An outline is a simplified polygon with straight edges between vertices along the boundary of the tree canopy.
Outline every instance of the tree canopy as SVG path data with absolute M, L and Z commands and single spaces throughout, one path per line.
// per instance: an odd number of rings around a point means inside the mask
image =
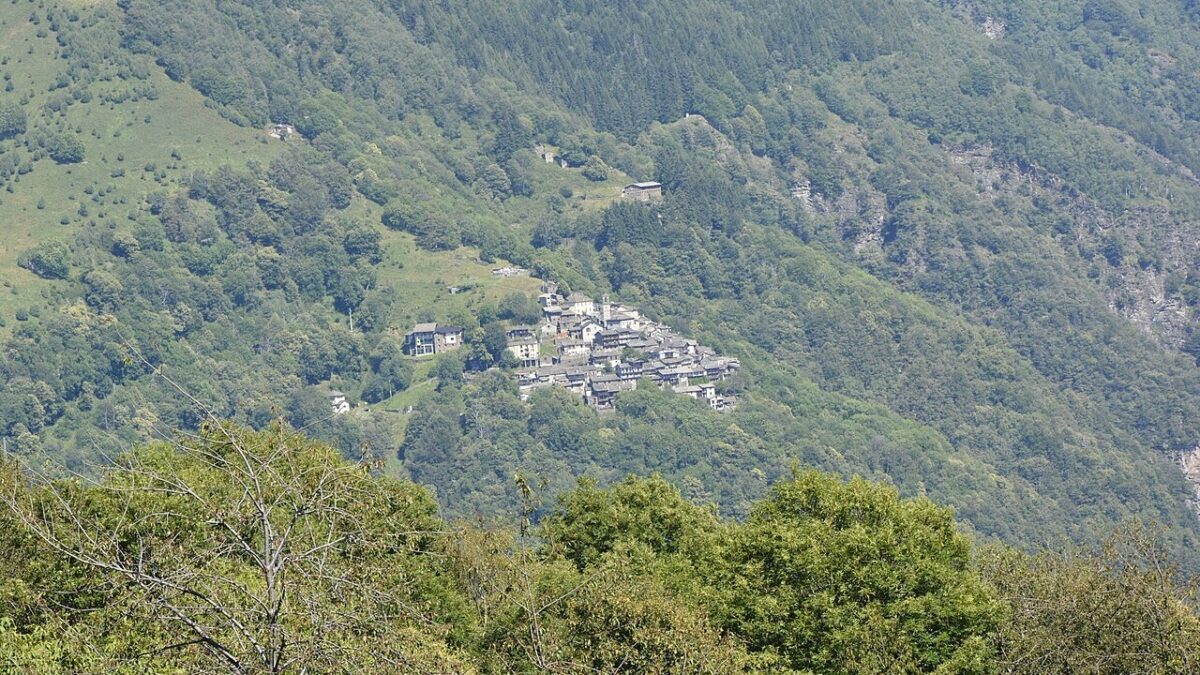
M 890 487 L 810 471 L 780 482 L 743 523 L 719 519 L 707 506 L 692 504 L 661 478 L 629 478 L 605 490 L 586 480 L 565 492 L 534 527 L 444 521 L 426 489 L 387 477 L 277 423 L 259 432 L 212 420 L 197 433 L 131 450 L 93 480 L 34 473 L 35 466 L 6 462 L 0 469 L 0 559 L 7 572 L 0 584 L 0 658 L 6 667 L 37 672 L 397 672 L 653 672 L 1038 673 L 1054 667 L 1102 672 L 1180 672 L 1200 655 L 1199 625 L 1189 592 L 1176 584 L 1149 530 L 1129 530 L 1103 552 L 1027 554 L 993 545 L 976 561 L 971 540 L 958 531 L 949 511 L 923 498 L 905 501 Z

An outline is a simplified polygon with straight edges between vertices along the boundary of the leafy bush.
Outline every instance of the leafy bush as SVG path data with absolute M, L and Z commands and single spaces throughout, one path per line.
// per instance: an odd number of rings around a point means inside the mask
M 59 134 L 50 138 L 46 144 L 47 153 L 56 162 L 60 164 L 69 164 L 82 162 L 85 157 L 85 148 L 81 141 L 72 134 Z
M 14 137 L 25 133 L 27 122 L 26 115 L 22 107 L 15 103 L 0 104 L 0 140 Z
M 70 249 L 65 243 L 58 241 L 52 241 L 42 243 L 29 250 L 22 252 L 18 257 L 18 265 L 44 278 L 51 279 L 65 279 L 69 272 Z
M 609 173 L 609 168 L 599 156 L 592 155 L 583 167 L 582 173 L 588 180 L 596 182 L 607 180 Z

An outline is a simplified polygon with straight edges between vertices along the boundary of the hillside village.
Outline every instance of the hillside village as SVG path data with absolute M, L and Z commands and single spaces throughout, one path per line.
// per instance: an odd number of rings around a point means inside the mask
M 541 324 L 512 326 L 506 330 L 507 348 L 519 365 L 514 374 L 523 400 L 536 389 L 558 385 L 577 394 L 588 404 L 600 410 L 612 409 L 619 394 L 646 382 L 707 403 L 715 411 L 728 411 L 737 403 L 734 396 L 718 394 L 716 384 L 736 373 L 740 366 L 738 359 L 718 355 L 715 350 L 676 333 L 671 328 L 642 316 L 635 307 L 612 302 L 605 296 L 598 301 L 581 293 L 561 294 L 555 282 L 545 282 L 538 300 L 543 312 Z M 405 336 L 405 352 L 413 357 L 452 351 L 463 344 L 462 328 L 428 323 L 418 325 Z

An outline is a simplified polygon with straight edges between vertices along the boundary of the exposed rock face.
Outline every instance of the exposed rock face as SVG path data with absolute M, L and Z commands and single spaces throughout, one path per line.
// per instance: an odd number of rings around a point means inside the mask
M 810 179 L 801 176 L 792 187 L 791 194 L 793 198 L 799 200 L 805 211 L 811 215 L 816 213 L 812 194 Z
M 1172 275 L 1185 275 L 1200 255 L 1200 225 L 1191 223 L 1179 223 L 1171 215 L 1169 195 L 1147 198 L 1141 206 L 1115 215 L 1071 188 L 1061 178 L 1032 167 L 1021 167 L 999 161 L 989 146 L 947 149 L 952 163 L 970 172 L 982 197 L 995 201 L 1003 199 L 1035 210 L 1039 200 L 1064 206 L 1073 217 L 1072 222 L 1064 224 L 1055 238 L 1067 254 L 1088 268 L 1088 276 L 1094 279 L 1108 301 L 1110 308 L 1168 349 L 1181 349 L 1190 329 L 1200 317 L 1179 295 L 1169 292 L 1168 282 Z
M 1200 516 L 1200 446 L 1191 450 L 1180 454 L 1179 459 L 1180 468 L 1193 487 L 1194 493 L 1193 499 L 1189 500 L 1192 509 Z
M 988 15 L 982 16 L 975 6 L 970 1 L 961 1 L 953 4 L 950 8 L 951 12 L 960 20 L 976 27 L 989 39 L 996 40 L 1003 38 L 1006 34 L 1007 30 L 1006 22 L 1001 18 Z
M 985 35 L 992 40 L 1003 38 L 1006 32 L 1006 23 L 1002 20 L 988 15 L 983 22 L 981 27 Z
M 988 199 L 1018 201 L 1034 209 L 1038 199 L 1064 206 L 1074 219 L 1061 225 L 1055 237 L 1064 251 L 1079 264 L 1087 265 L 1089 275 L 1103 292 L 1111 309 L 1168 349 L 1181 349 L 1190 331 L 1200 329 L 1200 314 L 1169 287 L 1169 280 L 1186 274 L 1200 257 L 1200 227 L 1194 223 L 1182 223 L 1172 216 L 1169 195 L 1144 199 L 1142 205 L 1117 215 L 1068 187 L 1060 178 L 1032 167 L 1021 167 L 997 161 L 991 147 L 950 148 L 951 161 L 974 176 L 980 194 Z M 1200 445 L 1177 456 L 1180 468 L 1195 492 L 1188 505 L 1200 518 Z M 1172 166 L 1188 179 L 1195 180 L 1187 170 Z M 1119 242 L 1121 250 L 1114 252 L 1112 242 Z

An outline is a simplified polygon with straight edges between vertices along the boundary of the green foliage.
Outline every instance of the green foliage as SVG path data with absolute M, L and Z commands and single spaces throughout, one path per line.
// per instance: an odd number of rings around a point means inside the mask
M 502 319 L 508 320 L 518 324 L 534 325 L 541 319 L 542 313 L 541 308 L 535 299 L 524 293 L 513 293 L 505 296 L 500 302 L 498 308 L 498 316 Z
M 517 610 L 496 620 L 489 633 L 493 640 L 485 644 L 495 668 L 555 672 L 602 671 L 718 673 L 756 672 L 753 657 L 734 639 L 713 626 L 702 607 L 684 601 L 665 586 L 662 579 L 644 569 L 651 560 L 635 554 L 614 557 L 581 573 L 553 562 L 505 571 L 511 586 L 506 599 Z M 520 572 L 537 576 L 521 579 Z
M 27 126 L 27 117 L 23 108 L 15 102 L 0 103 L 0 140 L 16 137 L 25 133 Z
M 711 584 L 723 607 L 718 615 L 754 648 L 778 655 L 785 664 L 799 670 L 854 673 L 927 672 L 943 669 L 953 672 L 986 672 L 986 668 L 970 665 L 988 657 L 985 637 L 1001 620 L 1002 606 L 970 567 L 970 546 L 966 537 L 957 532 L 949 511 L 926 500 L 901 501 L 893 490 L 857 480 L 847 483 L 810 471 L 777 485 L 753 511 L 745 528 L 733 537 L 723 559 L 729 567 Z
M 1131 515 L 1162 520 L 1174 550 L 1194 558 L 1198 528 L 1173 458 L 1200 437 L 1196 257 L 1184 243 L 1196 240 L 1200 53 L 1193 7 L 1167 2 L 983 3 L 753 2 L 600 7 L 521 0 L 500 10 L 486 3 L 268 4 L 129 0 L 118 11 L 104 5 L 4 15 L 20 36 L 4 45 L 45 47 L 47 72 L 30 73 L 7 51 L 29 129 L 0 155 L 7 223 L 45 214 L 37 235 L 70 242 L 53 287 L 19 274 L 1 359 L 0 384 L 42 382 L 63 405 L 58 416 L 34 415 L 5 404 L 11 441 L 69 459 L 96 447 L 110 452 L 167 425 L 194 430 L 200 421 L 174 390 L 145 375 L 163 368 L 221 413 L 260 427 L 282 409 L 349 453 L 407 448 L 401 468 L 434 484 L 449 513 L 496 513 L 520 502 L 508 479 L 518 470 L 553 493 L 589 472 L 604 486 L 630 473 L 659 473 L 693 497 L 739 517 L 796 461 L 845 475 L 862 474 L 950 504 L 978 531 L 1018 543 L 1065 537 L 1084 542 Z M 596 295 L 607 293 L 743 360 L 743 376 L 720 385 L 742 394 L 739 409 L 724 417 L 651 390 L 624 396 L 615 415 L 597 416 L 554 393 L 523 402 L 508 388 L 464 384 L 451 363 L 438 383 L 405 393 L 409 434 L 391 436 L 388 414 L 330 419 L 318 396 L 329 385 L 380 404 L 428 374 L 422 364 L 412 375 L 371 359 L 392 329 L 482 310 L 512 288 L 452 299 L 433 293 L 477 253 L 482 261 L 505 259 Z M 134 152 L 151 111 L 105 107 L 168 92 L 157 69 L 207 95 L 207 106 L 247 128 L 237 144 L 172 138 L 156 156 Z M 589 181 L 579 172 L 594 156 L 616 171 L 665 183 L 661 204 L 617 203 L 617 186 Z M 134 187 L 113 198 L 99 185 L 67 189 L 47 179 L 97 169 L 116 180 L 128 154 Z M 469 328 L 471 362 L 510 364 L 492 316 Z M 87 142 L 87 164 L 53 167 L 43 157 L 58 138 Z M 292 122 L 304 134 L 283 144 L 260 137 L 267 121 Z M 571 170 L 535 160 L 534 145 L 557 147 Z M 210 171 L 192 162 L 205 151 L 236 165 Z M 1154 289 L 1166 277 L 1177 311 L 1163 311 Z M 988 16 L 1008 26 L 995 42 L 978 33 Z M 534 316 L 526 302 L 506 316 Z
M 317 446 L 281 427 L 257 434 L 230 427 L 212 427 L 179 448 L 166 444 L 139 449 L 106 473 L 99 484 L 86 488 L 70 481 L 27 487 L 7 478 L 4 495 L 6 525 L 15 520 L 22 535 L 6 529 L 14 544 L 31 539 L 17 561 L 42 603 L 54 593 L 70 594 L 60 611 L 36 617 L 14 615 L 9 597 L 0 606 L 0 649 L 15 650 L 20 662 L 40 655 L 44 667 L 97 673 L 115 662 L 133 662 L 143 671 L 232 669 L 241 672 L 287 672 L 296 664 L 324 670 L 347 667 L 359 672 L 389 672 L 402 663 L 421 670 L 460 671 L 466 666 L 437 625 L 466 627 L 466 604 L 443 571 L 423 561 L 438 544 L 436 507 L 426 492 L 414 485 L 372 478 L 366 468 L 343 462 L 332 449 Z M 71 649 L 48 639 L 44 631 L 58 627 Z M 42 566 L 22 556 L 51 555 Z M 13 620 L 19 616 L 22 625 L 14 642 Z M 89 611 L 70 611 L 89 602 Z M 420 605 L 416 613 L 397 609 Z
M 244 98 L 246 94 L 244 85 L 233 76 L 221 72 L 214 68 L 204 68 L 194 71 L 191 75 L 191 84 L 204 95 L 221 104 L 232 104 Z
M 430 206 L 407 200 L 394 200 L 383 210 L 382 223 L 389 228 L 408 232 L 416 236 L 425 248 L 433 250 L 442 250 L 455 248 L 462 244 L 458 225 L 446 217 L 439 211 L 431 209 Z
M 461 382 L 465 364 L 463 356 L 455 352 L 450 352 L 439 357 L 433 373 L 438 380 L 439 388 L 456 388 Z
M 555 509 L 541 524 L 541 534 L 547 540 L 550 551 L 565 558 L 581 569 L 597 564 L 607 554 L 622 545 L 636 544 L 645 546 L 656 555 L 667 555 L 692 551 L 702 545 L 710 545 L 719 532 L 719 524 L 714 513 L 686 501 L 676 489 L 660 477 L 641 479 L 630 477 L 606 489 L 599 489 L 594 480 L 582 479 L 576 488 L 561 497 Z
M 384 478 L 279 424 L 259 433 L 215 421 L 193 436 L 134 449 L 90 482 L 30 475 L 9 461 L 0 468 L 0 657 L 9 669 L 40 673 L 350 670 L 357 672 L 695 672 L 973 673 L 1093 670 L 1100 672 L 1185 672 L 1194 663 L 1199 619 L 1149 538 L 1123 535 L 1102 553 L 1027 554 L 992 544 L 973 567 L 971 546 L 944 509 L 924 499 L 903 500 L 889 487 L 807 471 L 779 484 L 745 522 L 720 521 L 709 509 L 690 503 L 661 478 L 629 478 L 606 490 L 587 480 L 565 494 L 529 538 L 524 528 L 445 523 L 428 491 L 411 483 Z
M 31 249 L 22 253 L 18 258 L 18 265 L 42 277 L 49 279 L 65 279 L 69 272 L 70 251 L 68 246 L 60 240 L 42 243 Z
M 46 140 L 46 150 L 50 157 L 59 164 L 72 164 L 82 162 L 85 157 L 85 148 L 81 141 L 72 134 L 58 134 Z
M 607 180 L 609 176 L 609 169 L 602 159 L 594 155 L 589 157 L 583 168 L 582 174 L 589 180 L 596 182 Z
M 1099 551 L 1078 550 L 1032 554 L 996 547 L 984 549 L 979 566 L 985 578 L 996 586 L 998 597 L 1010 607 L 998 633 L 998 657 L 1004 672 L 1027 673 L 1089 671 L 1103 673 L 1175 673 L 1193 670 L 1200 656 L 1200 621 L 1197 617 L 1195 579 L 1181 584 L 1178 567 L 1172 562 L 1155 529 L 1127 527 L 1111 536 Z

